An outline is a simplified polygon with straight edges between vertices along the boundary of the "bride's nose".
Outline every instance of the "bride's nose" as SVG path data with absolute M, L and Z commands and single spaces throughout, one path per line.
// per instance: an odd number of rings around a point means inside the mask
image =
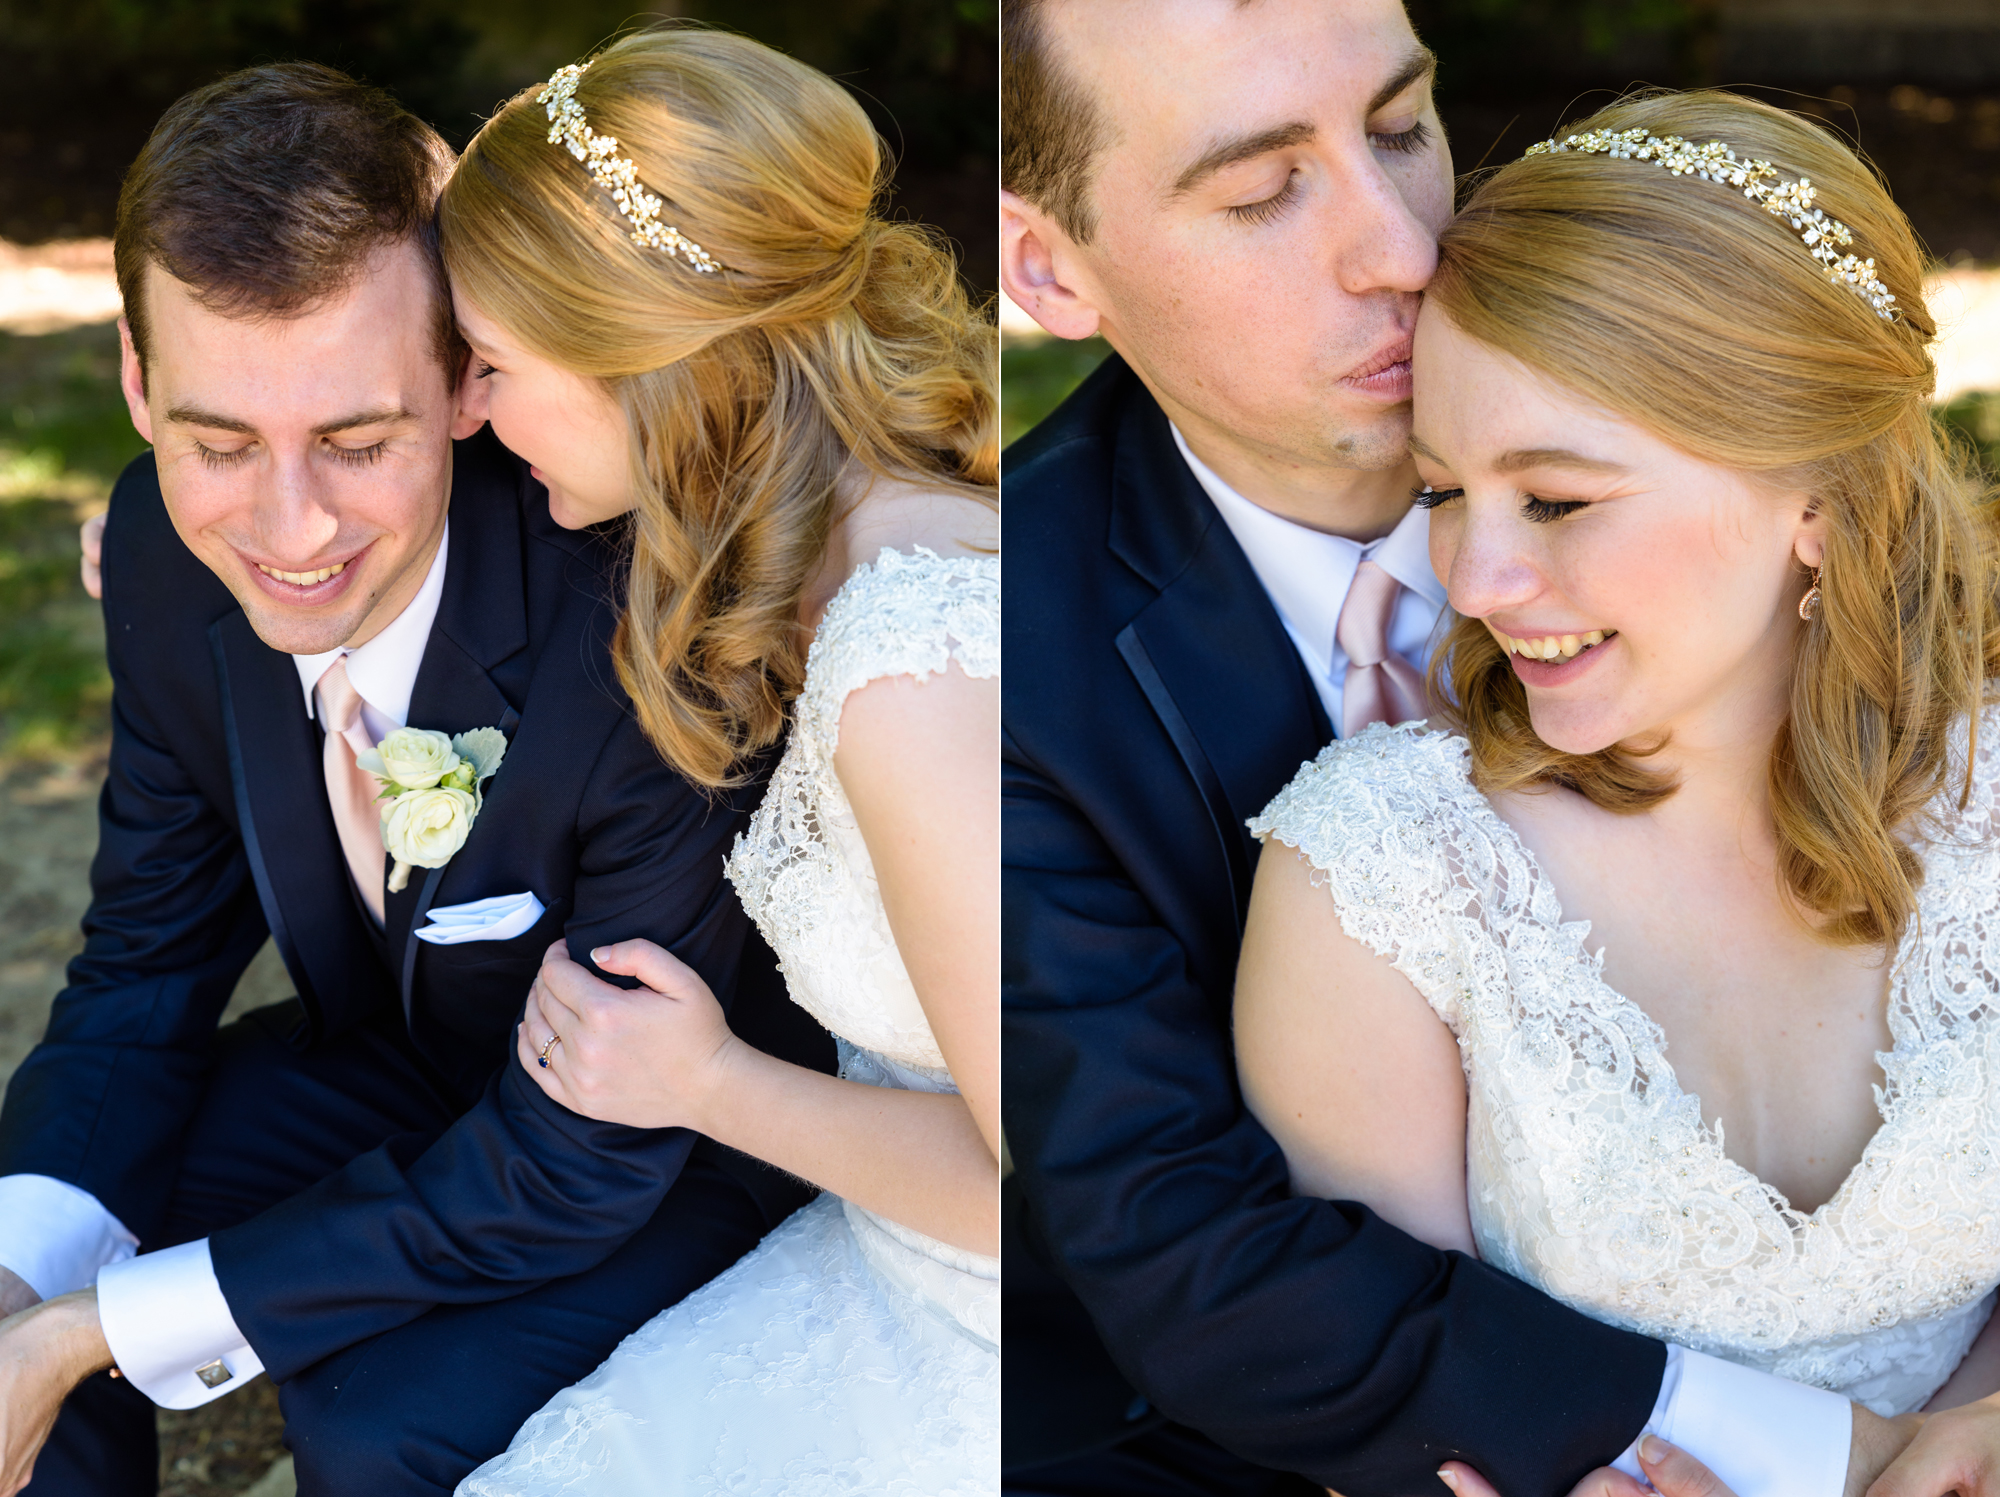
M 1434 560 L 1445 583 L 1451 608 L 1463 616 L 1482 618 L 1505 609 L 1527 606 L 1548 589 L 1548 578 L 1524 528 L 1503 515 L 1478 513 L 1476 507 L 1459 517 L 1457 525 L 1440 534 Z

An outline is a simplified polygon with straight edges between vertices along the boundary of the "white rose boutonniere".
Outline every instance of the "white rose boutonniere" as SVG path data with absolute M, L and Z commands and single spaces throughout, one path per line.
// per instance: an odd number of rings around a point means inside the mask
M 483 803 L 483 784 L 499 769 L 507 744 L 498 728 L 481 728 L 451 737 L 436 731 L 405 727 L 389 733 L 376 748 L 357 755 L 356 764 L 382 782 L 381 823 L 384 846 L 395 861 L 387 887 L 391 893 L 405 889 L 411 867 L 441 868 L 464 844 Z

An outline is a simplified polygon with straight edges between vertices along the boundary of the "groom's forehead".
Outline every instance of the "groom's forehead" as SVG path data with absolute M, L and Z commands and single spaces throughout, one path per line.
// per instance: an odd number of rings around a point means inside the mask
M 1062 61 L 1102 113 L 1110 141 L 1104 165 L 1115 171 L 1121 156 L 1127 170 L 1172 183 L 1220 142 L 1299 125 L 1329 129 L 1361 119 L 1388 80 L 1421 50 L 1398 0 L 1088 0 L 1055 9 L 1052 39 L 1064 54 Z
M 367 408 L 429 413 L 446 420 L 440 401 L 424 398 L 444 382 L 431 349 L 427 281 L 397 256 L 385 255 L 364 266 L 347 287 L 288 316 L 215 309 L 156 265 L 148 267 L 149 314 L 153 322 L 155 377 L 167 382 L 160 392 L 170 406 L 230 415 L 232 424 L 259 426 L 297 421 L 317 426 L 334 414 Z

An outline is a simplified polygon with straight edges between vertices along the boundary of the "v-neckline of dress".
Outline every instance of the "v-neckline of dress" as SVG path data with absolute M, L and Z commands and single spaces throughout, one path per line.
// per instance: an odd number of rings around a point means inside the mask
M 1668 1042 L 1663 1029 L 1636 1001 L 1609 984 L 1602 975 L 1601 951 L 1594 957 L 1584 944 L 1592 928 L 1589 919 L 1567 920 L 1555 884 L 1525 840 L 1470 779 L 1469 767 L 1461 761 L 1465 787 L 1477 810 L 1521 856 L 1531 882 L 1520 905 L 1524 918 L 1545 925 L 1588 984 L 1643 1023 L 1652 1053 L 1644 1059 L 1649 1085 L 1670 1086 L 1672 1097 L 1693 1101 L 1696 1124 L 1703 1146 L 1712 1150 L 1721 1164 L 1770 1197 L 1786 1217 L 1806 1226 L 1816 1225 L 1845 1202 L 1903 1112 L 1892 1085 L 1875 1087 L 1875 1103 L 1881 1122 L 1871 1134 L 1860 1156 L 1828 1198 L 1808 1214 L 1794 1207 L 1785 1193 L 1727 1154 L 1721 1140 L 1723 1119 L 1718 1114 L 1713 1123 L 1701 1119 L 1701 1097 L 1683 1087 L 1666 1052 Z M 1886 1079 L 1891 1075 L 1890 1060 L 1902 1057 L 1907 1024 L 1900 1023 L 1913 948 L 1923 924 L 1921 908 L 1907 924 L 1895 954 L 1889 982 L 1886 1019 L 1892 1043 L 1889 1050 L 1875 1052 Z M 1552 916 L 1537 914 L 1538 895 L 1546 898 Z

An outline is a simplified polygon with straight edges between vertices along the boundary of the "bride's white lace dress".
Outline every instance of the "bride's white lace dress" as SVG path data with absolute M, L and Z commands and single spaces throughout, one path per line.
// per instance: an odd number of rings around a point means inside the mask
M 998 1261 L 949 1246 L 829 1194 L 793 1214 L 732 1269 L 639 1329 L 592 1375 L 556 1396 L 520 1429 L 508 1451 L 466 1478 L 457 1497 L 665 1497 L 706 1493 L 966 1497 L 998 1492 Z M 875 562 L 857 569 L 831 601 L 815 639 L 790 741 L 727 871 L 747 909 L 780 958 L 791 996 L 836 1036 L 843 1076 L 879 1086 L 956 1091 L 892 937 L 869 856 L 832 765 L 844 700 L 881 676 L 941 674 L 953 660 L 970 676 L 989 679 L 999 672 L 999 561 L 884 550 Z
M 2000 836 L 1994 821 L 2000 778 L 2000 708 L 1982 716 L 1970 805 L 1941 796 L 1919 849 L 1926 877 L 1892 971 L 1880 1128 L 1835 1196 L 1808 1216 L 1724 1153 L 1722 1126 L 1704 1126 L 1698 1098 L 1678 1086 L 1661 1031 L 1634 1003 L 1606 985 L 1584 921 L 1565 921 L 1554 889 L 1520 839 L 1470 781 L 1466 741 L 1416 725 L 1374 728 L 1327 748 L 1250 824 L 1255 833 L 1299 849 L 1315 867 L 1347 934 L 1394 963 L 1457 1036 L 1468 1084 L 1467 1175 L 1471 1224 L 1480 1257 L 1598 1319 L 1846 1395 L 1887 1416 L 1920 1408 L 1955 1368 L 1991 1311 L 2000 1272 Z M 1951 786 L 1961 786 L 1967 735 L 1960 729 Z

